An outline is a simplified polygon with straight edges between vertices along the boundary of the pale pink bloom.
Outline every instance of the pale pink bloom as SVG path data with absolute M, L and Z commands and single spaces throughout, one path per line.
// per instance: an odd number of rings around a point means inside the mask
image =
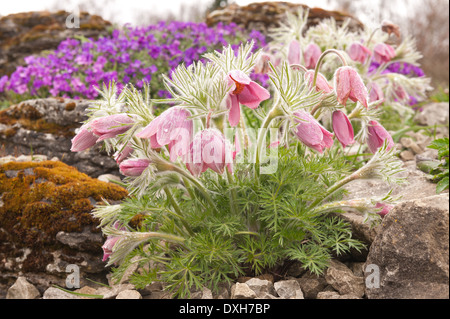
M 373 52 L 373 57 L 374 61 L 380 64 L 386 63 L 392 60 L 396 55 L 395 49 L 391 46 L 387 44 L 383 43 L 379 43 L 374 47 Z
M 333 144 L 333 134 L 328 131 L 310 114 L 304 111 L 298 111 L 294 113 L 295 118 L 294 119 L 298 124 L 295 129 L 294 132 L 300 141 L 304 143 L 308 147 L 312 148 L 321 153 L 323 152 L 325 148 L 330 148 Z
M 316 83 L 316 91 L 322 91 L 326 93 L 328 93 L 332 92 L 333 88 L 329 83 L 325 77 L 325 76 L 320 73 L 317 74 Z M 305 72 L 304 77 L 305 81 L 309 81 L 309 87 L 311 88 L 313 83 L 315 70 L 309 70 Z
M 351 123 L 347 116 L 340 110 L 335 110 L 332 115 L 332 125 L 334 133 L 339 142 L 345 147 L 354 143 L 355 142 L 354 137 L 354 131 Z
M 318 45 L 314 43 L 309 43 L 306 47 L 303 53 L 304 64 L 307 69 L 314 69 L 322 53 L 321 49 Z
M 364 64 L 369 56 L 372 54 L 370 50 L 359 42 L 355 42 L 350 45 L 348 52 L 349 55 L 352 60 Z
M 337 69 L 334 76 L 334 84 L 338 101 L 341 104 L 345 106 L 348 99 L 352 100 L 354 102 L 358 101 L 368 109 L 367 99 L 368 101 L 368 94 L 367 89 L 364 84 L 360 76 L 357 71 L 353 68 L 349 66 L 345 66 Z
M 140 138 L 146 138 L 150 139 L 150 144 L 152 148 L 157 149 L 163 147 L 164 145 L 168 145 L 171 159 L 173 162 L 179 156 L 183 156 L 188 152 L 193 130 L 193 121 L 190 119 L 191 113 L 187 110 L 181 107 L 176 106 L 168 109 L 156 118 L 140 132 L 136 136 Z
M 387 150 L 391 149 L 394 145 L 394 142 L 391 136 L 383 126 L 381 125 L 376 121 L 373 120 L 369 122 L 368 129 L 368 134 L 367 143 L 371 152 L 374 153 L 384 144 L 385 140 L 389 141 L 388 142 Z
M 294 39 L 290 42 L 288 50 L 288 63 L 291 64 L 300 64 L 301 56 L 301 50 L 299 41 L 298 41 Z
M 76 135 L 71 141 L 72 144 L 71 149 L 72 152 L 78 152 L 83 151 L 95 145 L 97 141 L 98 137 L 88 130 L 89 125 L 85 124 L 80 127 L 79 131 Z
M 115 236 L 109 235 L 106 240 L 102 246 L 103 252 L 103 257 L 102 262 L 106 261 L 112 253 L 113 251 L 114 245 L 122 238 L 119 236 Z M 113 225 L 114 228 L 121 230 L 126 230 L 126 228 L 121 226 L 120 224 L 117 220 Z
M 121 113 L 108 116 L 97 118 L 90 122 L 90 127 L 93 133 L 99 137 L 97 142 L 110 138 L 112 138 L 129 130 L 134 122 L 130 116 L 125 113 Z
M 389 213 L 392 209 L 394 206 L 395 205 L 388 204 L 381 202 L 380 202 L 375 205 L 375 208 L 380 209 L 381 207 L 381 210 L 377 212 L 381 217 L 383 217 Z
M 122 174 L 126 176 L 140 176 L 145 169 L 149 166 L 150 162 L 148 159 L 129 159 L 122 161 L 119 165 L 119 169 Z
M 384 101 L 384 96 L 383 92 L 379 86 L 374 82 L 372 82 L 368 85 L 369 89 L 369 101 L 372 102 L 376 101 L 380 101 L 378 105 L 377 103 L 377 107 L 383 103 Z
M 229 83 L 234 85 L 234 90 L 228 94 L 227 105 L 229 109 L 229 115 L 228 119 L 231 126 L 236 126 L 240 120 L 240 103 L 252 109 L 257 108 L 261 102 L 269 98 L 270 98 L 270 92 L 255 82 L 251 80 L 249 76 L 240 70 L 233 70 L 229 72 L 228 77 Z
M 197 176 L 204 172 L 209 168 L 221 175 L 226 167 L 231 173 L 232 169 L 232 151 L 230 143 L 225 138 L 221 132 L 215 129 L 206 129 L 199 132 L 195 135 L 190 148 L 190 154 L 189 159 L 186 163 L 188 170 L 195 176 Z
M 398 99 L 402 101 L 410 99 L 408 94 L 402 85 L 399 84 L 394 82 L 393 87 L 395 95 Z

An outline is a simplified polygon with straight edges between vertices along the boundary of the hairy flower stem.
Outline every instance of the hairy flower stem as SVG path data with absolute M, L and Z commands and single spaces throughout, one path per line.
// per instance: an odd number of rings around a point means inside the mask
M 335 211 L 337 209 L 349 208 L 354 209 L 361 211 L 367 209 L 367 207 L 369 207 L 371 202 L 370 199 L 365 198 L 361 198 L 359 199 L 345 200 L 328 203 L 322 205 L 315 208 L 314 211 L 318 213 L 326 213 L 331 211 Z
M 330 196 L 336 191 L 351 181 L 359 179 L 366 175 L 367 171 L 372 169 L 370 161 L 362 167 L 345 178 L 339 181 L 333 185 L 326 191 L 325 196 L 321 198 L 317 198 L 310 206 L 310 210 L 314 208 Z
M 337 55 L 341 61 L 343 65 L 344 66 L 348 66 L 347 62 L 345 58 L 339 50 L 333 49 L 328 49 L 323 52 L 319 58 L 315 68 L 313 81 L 312 85 L 313 89 L 316 85 L 319 70 L 324 59 L 328 54 L 333 53 Z M 322 104 L 317 104 L 311 111 L 311 115 L 315 115 L 314 114 L 320 106 Z
M 179 206 L 168 187 L 164 187 L 164 192 L 165 190 L 166 195 L 172 206 L 176 212 L 178 217 L 189 234 L 192 235 L 194 234 L 192 230 L 186 220 L 184 219 L 183 214 Z
M 237 193 L 235 188 L 234 187 L 230 189 L 230 207 L 234 215 L 238 213 L 237 200 Z M 233 179 L 232 175 L 227 168 L 226 171 L 227 177 L 229 184 L 233 185 Z
M 258 134 L 256 149 L 255 156 L 255 179 L 257 183 L 259 183 L 260 169 L 260 154 L 262 147 L 262 145 L 264 142 L 267 130 L 272 120 L 276 118 L 285 114 L 284 112 L 278 104 L 276 104 L 267 115 L 263 122 Z

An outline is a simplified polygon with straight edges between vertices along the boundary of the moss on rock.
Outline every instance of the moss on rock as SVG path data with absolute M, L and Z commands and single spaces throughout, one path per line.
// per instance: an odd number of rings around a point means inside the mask
M 26 247 L 35 248 L 44 246 L 49 247 L 58 244 L 54 237 L 59 231 L 70 232 L 78 232 L 87 226 L 92 226 L 93 232 L 98 224 L 91 215 L 91 211 L 96 203 L 101 203 L 104 199 L 108 201 L 118 201 L 124 199 L 128 194 L 125 189 L 117 185 L 100 181 L 92 178 L 59 161 L 43 161 L 41 162 L 10 162 L 0 166 L 0 224 L 4 231 L 9 234 L 9 240 L 19 247 Z

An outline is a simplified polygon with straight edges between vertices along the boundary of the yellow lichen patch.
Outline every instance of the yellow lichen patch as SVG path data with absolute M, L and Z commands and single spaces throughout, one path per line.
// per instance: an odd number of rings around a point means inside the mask
M 55 244 L 55 236 L 58 231 L 73 232 L 80 231 L 86 226 L 92 225 L 94 230 L 98 222 L 92 217 L 91 212 L 96 203 L 101 203 L 103 199 L 110 201 L 119 201 L 125 198 L 128 194 L 125 189 L 117 185 L 100 181 L 92 178 L 59 161 L 45 161 L 41 162 L 10 162 L 0 166 L 0 196 L 3 204 L 0 208 L 0 224 L 5 231 L 9 233 L 17 244 L 30 247 L 40 246 L 44 244 Z

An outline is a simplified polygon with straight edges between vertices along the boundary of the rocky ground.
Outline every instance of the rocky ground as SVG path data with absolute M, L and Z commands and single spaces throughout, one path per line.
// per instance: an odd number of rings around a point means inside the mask
M 449 298 L 449 227 L 448 190 L 436 195 L 436 185 L 430 181 L 430 176 L 417 168 L 423 160 L 437 160 L 437 152 L 426 147 L 432 139 L 422 131 L 406 133 L 395 146 L 404 164 L 404 175 L 408 184 L 394 189 L 393 195 L 401 196 L 400 202 L 384 217 L 380 226 L 372 228 L 364 222 L 360 214 L 349 212 L 339 216 L 350 222 L 355 237 L 365 242 L 369 249 L 360 253 L 355 252 L 333 259 L 325 273 L 317 276 L 303 270 L 300 264 L 294 263 L 282 274 L 267 274 L 255 278 L 241 277 L 231 286 L 223 286 L 217 293 L 206 288 L 192 292 L 191 299 L 362 299 Z M 108 299 L 170 299 L 172 295 L 164 289 L 164 284 L 155 282 L 143 289 L 136 289 L 127 275 L 118 283 L 111 283 L 109 272 L 101 258 L 102 236 L 93 221 L 92 225 L 73 230 L 64 224 L 57 224 L 60 228 L 51 233 L 40 234 L 38 224 L 28 229 L 19 244 L 14 236 L 18 228 L 14 225 L 12 233 L 2 222 L 0 252 L 0 298 L 23 299 L 99 298 Z M 0 160 L 0 176 L 4 184 L 12 179 L 38 175 L 23 163 L 39 163 L 48 168 L 49 162 L 58 162 L 60 166 L 70 166 L 61 162 L 58 156 L 64 161 L 64 155 L 51 153 L 56 149 L 49 142 L 47 150 L 38 155 L 3 156 Z M 425 107 L 416 120 L 423 125 L 448 124 L 448 103 L 434 103 Z M 349 198 L 385 194 L 389 189 L 385 184 L 371 180 L 362 180 L 348 184 Z M 24 126 L 24 122 L 17 120 L 14 124 L 3 123 L 0 129 L 0 136 L 5 136 L 5 130 L 15 127 L 15 134 L 20 133 L 27 137 L 34 136 L 52 141 L 52 133 L 61 138 L 58 143 L 70 143 L 70 135 L 64 136 L 56 132 L 39 132 Z M 51 107 L 57 113 L 71 112 L 84 105 L 81 101 L 68 111 L 66 106 L 69 101 L 37 101 L 23 103 L 33 106 L 42 114 L 41 119 L 51 122 L 45 109 Z M 114 185 L 111 181 L 119 178 L 116 174 L 104 173 L 91 176 L 81 173 L 76 177 L 88 185 L 94 183 Z M 80 288 L 71 290 L 79 294 L 68 293 L 56 287 L 66 287 L 71 271 L 68 267 L 73 264 L 80 265 Z M 77 201 L 95 204 L 95 195 L 84 193 Z M 0 211 L 8 206 L 4 190 L 0 202 Z M 24 244 L 27 238 L 35 238 L 40 245 Z M 60 187 L 70 185 L 71 180 L 59 178 Z M 448 136 L 448 127 L 441 127 L 438 136 Z M 39 183 L 43 184 L 48 181 L 40 179 Z M 12 139 L 2 139 L 4 144 Z M 71 119 L 61 114 L 60 118 Z M 47 252 L 41 255 L 36 252 Z

